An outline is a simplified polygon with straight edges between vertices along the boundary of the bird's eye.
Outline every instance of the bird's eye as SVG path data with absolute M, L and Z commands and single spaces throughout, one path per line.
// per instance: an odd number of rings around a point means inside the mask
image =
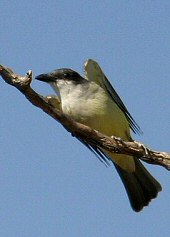
M 63 74 L 65 78 L 68 78 L 69 77 L 69 73 L 65 73 Z

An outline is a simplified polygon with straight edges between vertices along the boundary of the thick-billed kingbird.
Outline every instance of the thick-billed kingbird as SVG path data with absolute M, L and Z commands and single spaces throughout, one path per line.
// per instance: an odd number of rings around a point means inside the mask
M 108 80 L 97 62 L 90 59 L 86 61 L 84 66 L 85 74 L 84 78 L 71 69 L 65 68 L 55 70 L 49 73 L 39 75 L 35 79 L 49 83 L 57 94 L 60 102 L 60 109 L 76 121 L 86 125 L 108 136 L 115 136 L 127 141 L 133 141 L 130 134 L 130 130 L 136 133 L 140 133 L 140 129 L 130 114 L 120 98 Z M 161 191 L 161 186 L 151 174 L 149 173 L 138 159 L 132 156 L 118 154 L 112 153 L 106 150 L 97 147 L 93 147 L 84 143 L 87 147 L 96 152 L 101 159 L 106 160 L 108 159 L 112 161 L 122 180 L 128 195 L 133 210 L 140 211 L 143 207 L 148 205 L 151 200 L 156 197 L 159 191 Z

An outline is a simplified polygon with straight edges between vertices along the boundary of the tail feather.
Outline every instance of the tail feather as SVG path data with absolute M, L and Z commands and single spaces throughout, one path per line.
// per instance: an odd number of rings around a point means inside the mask
M 115 166 L 121 178 L 126 190 L 132 207 L 134 211 L 139 212 L 143 207 L 148 205 L 151 200 L 152 199 L 157 197 L 158 192 L 162 190 L 161 186 L 157 180 L 149 173 L 141 163 L 138 159 L 134 159 L 136 168 L 135 172 L 128 172 L 121 168 L 117 165 L 114 163 Z

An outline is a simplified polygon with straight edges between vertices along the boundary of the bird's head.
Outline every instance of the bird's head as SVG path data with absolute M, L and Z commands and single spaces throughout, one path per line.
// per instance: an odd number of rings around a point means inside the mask
M 49 83 L 54 90 L 60 97 L 65 96 L 72 91 L 77 87 L 77 85 L 81 84 L 86 81 L 83 77 L 80 76 L 77 72 L 67 68 L 63 68 L 61 69 L 57 69 L 51 72 L 43 74 L 41 74 L 35 77 L 35 79 L 48 83 Z
M 74 81 L 75 83 L 82 79 L 82 78 L 77 72 L 72 70 L 73 69 L 63 68 L 61 69 L 57 69 L 51 72 L 43 74 L 41 74 L 35 77 L 35 79 L 45 82 L 50 83 L 56 83 L 58 81 L 62 81 L 60 80 L 67 81 Z

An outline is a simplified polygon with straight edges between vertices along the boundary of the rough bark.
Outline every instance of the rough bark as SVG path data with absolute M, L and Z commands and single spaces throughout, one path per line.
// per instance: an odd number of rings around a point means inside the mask
M 25 76 L 21 76 L 15 73 L 9 68 L 5 66 L 0 65 L 0 74 L 4 81 L 9 84 L 17 88 L 33 105 L 42 109 L 46 113 L 54 119 L 63 125 L 63 127 L 75 137 L 93 146 L 97 146 L 97 147 L 106 149 L 115 153 L 120 154 L 134 155 L 140 159 L 148 163 L 162 166 L 169 170 L 170 170 L 170 153 L 164 152 L 154 151 L 148 148 L 144 144 L 135 141 L 131 142 L 126 142 L 119 138 L 115 137 L 109 137 L 101 133 L 75 121 L 61 112 L 58 105 L 58 109 L 56 109 L 56 106 L 54 107 L 55 98 L 54 97 L 52 103 L 50 98 L 41 96 L 37 93 L 31 88 L 32 76 L 32 71 L 29 70 Z M 58 103 L 57 98 L 55 103 Z

